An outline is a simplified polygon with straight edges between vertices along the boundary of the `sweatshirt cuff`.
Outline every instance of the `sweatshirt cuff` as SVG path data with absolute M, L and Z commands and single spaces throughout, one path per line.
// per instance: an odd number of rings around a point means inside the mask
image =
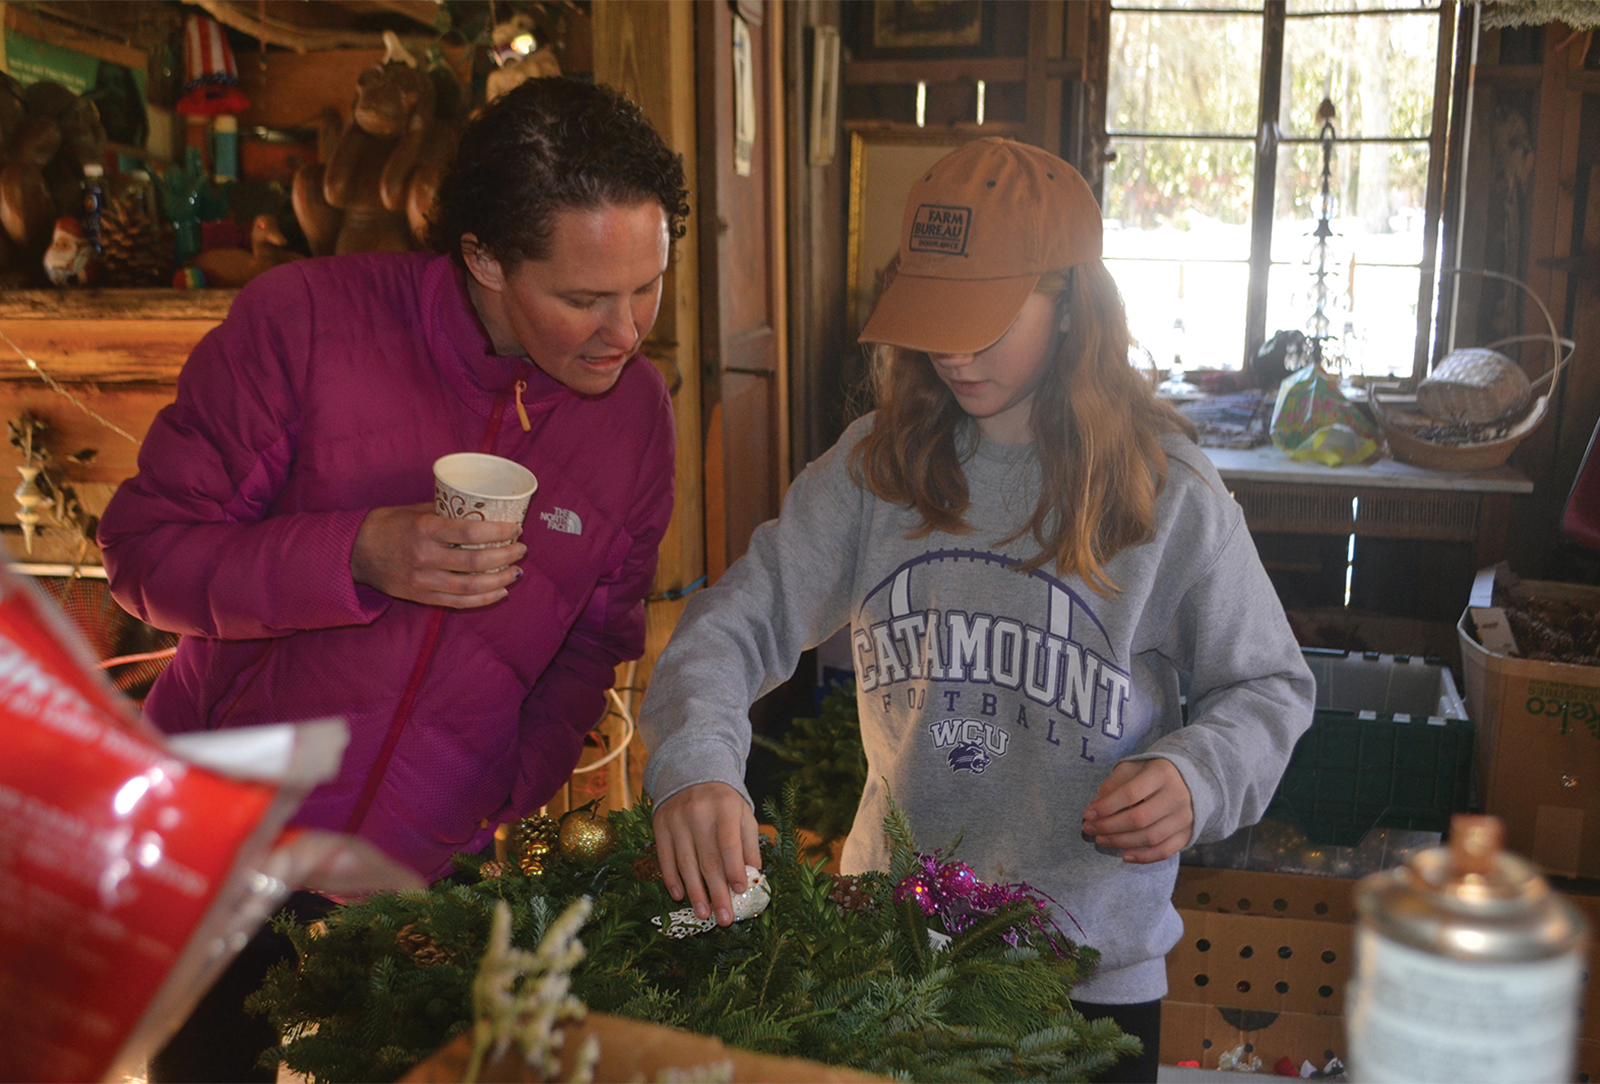
M 649 758 L 645 769 L 644 786 L 655 805 L 659 805 L 683 789 L 700 783 L 721 782 L 735 789 L 754 810 L 754 804 L 744 783 L 744 760 L 739 753 L 724 743 L 713 740 L 701 740 L 676 744 L 670 748 L 659 750 Z
M 1223 838 L 1227 833 L 1216 834 L 1208 830 L 1218 813 L 1218 789 L 1215 781 L 1208 776 L 1195 761 L 1176 750 L 1149 750 L 1123 759 L 1130 761 L 1144 761 L 1154 759 L 1166 759 L 1177 768 L 1190 795 L 1193 818 L 1193 825 L 1188 846 Z

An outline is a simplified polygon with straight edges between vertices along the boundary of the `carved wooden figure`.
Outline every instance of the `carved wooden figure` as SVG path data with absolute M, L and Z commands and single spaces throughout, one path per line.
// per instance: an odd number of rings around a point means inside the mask
M 384 61 L 365 70 L 358 79 L 352 123 L 338 137 L 330 161 L 303 166 L 295 175 L 292 193 L 293 209 L 315 255 L 369 251 L 401 251 L 419 247 L 442 164 L 454 139 L 453 125 L 439 116 L 440 95 L 434 74 L 423 70 L 392 33 L 385 34 L 388 51 Z M 414 192 L 420 181 L 425 191 Z

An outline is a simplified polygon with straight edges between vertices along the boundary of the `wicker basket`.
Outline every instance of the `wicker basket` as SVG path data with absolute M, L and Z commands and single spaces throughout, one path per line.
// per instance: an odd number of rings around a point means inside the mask
M 1525 292 L 1539 308 L 1548 328 L 1548 335 L 1517 335 L 1481 348 L 1452 352 L 1436 370 L 1432 387 L 1407 401 L 1399 397 L 1380 399 L 1378 384 L 1368 384 L 1368 402 L 1395 459 L 1419 467 L 1447 471 L 1480 471 L 1502 466 L 1519 444 L 1543 422 L 1556 381 L 1575 349 L 1574 341 L 1561 337 L 1547 306 L 1532 288 L 1512 276 L 1494 271 L 1456 267 L 1443 269 L 1445 275 L 1468 274 L 1509 282 Z M 1423 439 L 1416 432 L 1445 420 L 1495 421 L 1509 414 L 1516 416 L 1508 431 L 1496 440 L 1452 445 Z M 1553 359 L 1552 368 L 1530 383 L 1517 364 L 1494 351 L 1496 347 L 1532 341 L 1549 342 Z M 1511 402 L 1520 397 L 1524 403 L 1543 389 L 1520 416 Z
M 1431 469 L 1449 471 L 1483 471 L 1503 465 L 1518 445 L 1540 425 L 1546 415 L 1548 395 L 1538 396 L 1526 412 L 1503 438 L 1487 442 L 1453 445 L 1424 440 L 1414 435 L 1416 430 L 1436 424 L 1430 416 L 1391 400 L 1387 404 L 1378 396 L 1378 385 L 1368 385 L 1368 401 L 1388 443 L 1391 455 L 1400 462 Z
M 1533 394 L 1528 378 L 1519 363 L 1485 346 L 1452 351 L 1416 389 L 1419 409 L 1437 422 L 1489 423 L 1516 414 L 1527 406 Z

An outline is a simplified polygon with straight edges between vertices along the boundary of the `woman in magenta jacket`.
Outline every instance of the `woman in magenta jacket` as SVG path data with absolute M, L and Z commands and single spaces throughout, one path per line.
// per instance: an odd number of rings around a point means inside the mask
M 656 318 L 664 270 L 687 211 L 683 167 L 636 107 L 610 90 L 562 79 L 531 80 L 490 105 L 463 135 L 433 223 L 436 254 L 376 253 L 298 261 L 260 276 L 239 294 L 226 320 L 198 345 L 179 378 L 177 401 L 159 414 L 141 448 L 138 475 L 120 488 L 101 521 L 100 539 L 115 598 L 149 624 L 184 634 L 175 659 L 151 691 L 144 710 L 161 729 L 182 731 L 341 716 L 352 733 L 339 778 L 312 793 L 296 822 L 361 835 L 430 879 L 450 873 L 452 853 L 482 847 L 496 823 L 536 811 L 569 777 L 586 734 L 601 718 L 616 664 L 643 653 L 643 604 L 672 506 L 674 439 L 669 393 L 655 367 L 637 351 Z M 432 515 L 433 460 L 456 451 L 489 451 L 525 464 L 539 480 L 524 526 L 449 520 Z

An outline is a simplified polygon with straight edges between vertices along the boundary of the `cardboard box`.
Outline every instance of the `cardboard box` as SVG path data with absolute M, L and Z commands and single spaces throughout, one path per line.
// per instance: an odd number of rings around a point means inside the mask
M 1246 1053 L 1261 1058 L 1260 1076 L 1271 1081 L 1273 1068 L 1281 1058 L 1288 1057 L 1297 1067 L 1305 1060 L 1320 1069 L 1335 1057 L 1347 1062 L 1343 1017 L 1296 1013 L 1247 1012 L 1214 1005 L 1168 1000 L 1163 1001 L 1161 1027 L 1161 1063 L 1169 1067 L 1181 1061 L 1199 1061 L 1202 1069 L 1217 1070 L 1219 1056 L 1243 1044 Z
M 1445 831 L 1452 813 L 1470 808 L 1474 730 L 1449 670 L 1440 660 L 1413 656 L 1306 649 L 1303 654 L 1317 682 L 1316 709 L 1312 725 L 1298 742 L 1267 813 L 1296 822 L 1313 843 L 1355 846 L 1375 827 L 1428 831 Z
M 1281 1056 L 1297 1065 L 1307 1060 L 1320 1067 L 1333 1057 L 1344 1058 L 1343 997 L 1353 963 L 1353 880 L 1182 866 L 1173 900 L 1185 925 L 1184 937 L 1167 956 L 1169 992 L 1163 1006 L 1160 1058 L 1164 1064 L 1197 1059 L 1204 1068 L 1215 1069 L 1220 1055 L 1244 1043 L 1269 1072 Z
M 1320 876 L 1184 866 L 1179 871 L 1173 897 L 1174 906 L 1180 910 L 1297 919 L 1351 925 L 1355 920 L 1353 896 L 1355 880 Z
M 1458 623 L 1468 710 L 1478 725 L 1477 754 L 1484 811 L 1499 817 L 1506 827 L 1506 847 L 1529 858 L 1546 871 L 1565 877 L 1600 877 L 1600 667 L 1561 664 L 1511 657 L 1481 644 L 1470 607 Z M 1508 589 L 1514 597 L 1541 597 L 1581 602 L 1600 610 L 1600 588 L 1523 580 Z
M 1600 1081 L 1600 1042 L 1584 1039 L 1580 1039 L 1577 1045 L 1576 1060 L 1577 1081 Z
M 1334 1055 L 1348 1064 L 1342 1012 L 1344 990 L 1353 971 L 1354 889 L 1358 880 L 1182 866 L 1172 899 L 1185 923 L 1185 938 L 1168 955 L 1169 995 L 1163 1003 L 1161 1063 L 1198 1060 L 1205 1069 L 1216 1069 L 1219 1056 L 1244 1042 L 1250 1045 L 1268 1073 L 1281 1056 L 1322 1067 Z M 1583 913 L 1590 926 L 1577 1057 L 1580 1080 L 1600 1080 L 1600 893 L 1600 885 L 1566 885 L 1563 895 Z M 1287 960 L 1275 955 L 1281 945 L 1294 950 Z M 1197 974 L 1208 975 L 1203 987 L 1193 983 Z M 1322 996 L 1323 985 L 1335 986 L 1335 994 Z M 1280 995 L 1275 984 L 1281 980 L 1290 987 Z M 1202 938 L 1210 943 L 1203 953 L 1195 943 Z M 1247 958 L 1239 954 L 1246 946 L 1253 950 Z M 1324 962 L 1322 952 L 1333 953 L 1335 958 Z

